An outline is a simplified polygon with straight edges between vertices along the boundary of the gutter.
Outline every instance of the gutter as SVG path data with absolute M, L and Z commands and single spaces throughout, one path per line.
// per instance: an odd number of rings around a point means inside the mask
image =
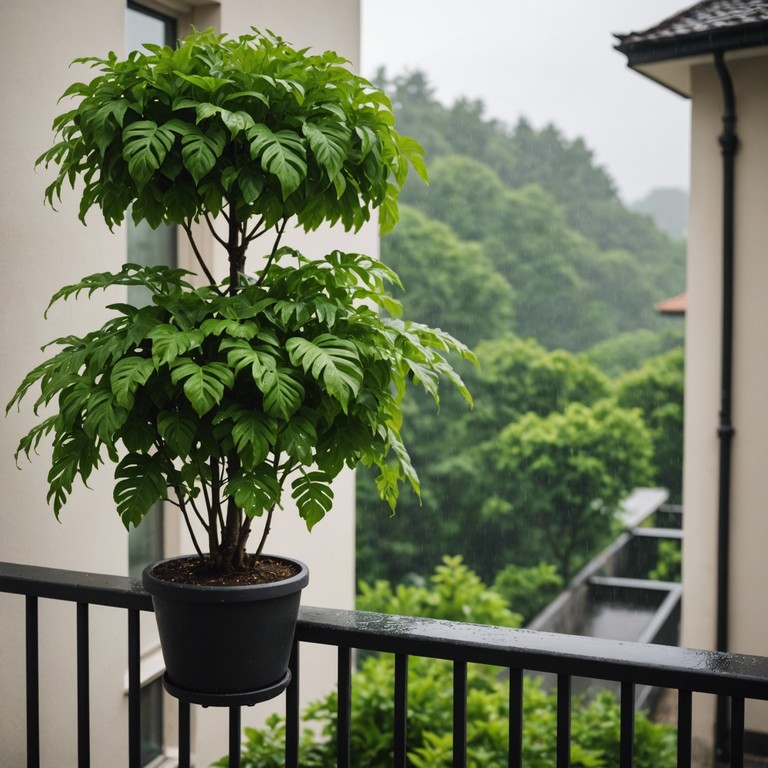
M 715 66 L 720 82 L 724 102 L 723 131 L 719 138 L 723 163 L 722 211 L 722 328 L 721 351 L 721 403 L 718 432 L 719 442 L 718 522 L 717 604 L 716 613 L 716 651 L 728 651 L 730 535 L 730 515 L 732 442 L 735 431 L 732 422 L 733 332 L 734 256 L 734 222 L 735 210 L 734 193 L 735 159 L 739 144 L 735 128 L 736 120 L 735 96 L 731 76 L 725 64 L 723 51 L 716 51 L 714 55 Z M 717 702 L 715 737 L 717 756 L 721 759 L 727 758 L 730 751 L 730 733 L 727 697 L 719 696 Z

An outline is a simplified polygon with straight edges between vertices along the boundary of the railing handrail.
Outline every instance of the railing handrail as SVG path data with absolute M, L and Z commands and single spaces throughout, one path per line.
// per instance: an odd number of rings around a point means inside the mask
M 303 606 L 300 611 L 296 635 L 298 641 L 368 650 L 439 658 L 551 673 L 620 681 L 641 681 L 645 684 L 755 699 L 768 700 L 768 657 L 619 641 L 510 628 L 346 610 Z M 138 581 L 127 577 L 0 562 L 0 591 L 31 596 L 152 612 L 151 599 Z
M 619 681 L 642 680 L 643 684 L 768 700 L 768 658 L 764 657 L 604 639 L 440 620 L 389 615 L 348 610 L 301 607 L 296 639 L 302 641 L 370 650 L 440 658 L 590 678 Z

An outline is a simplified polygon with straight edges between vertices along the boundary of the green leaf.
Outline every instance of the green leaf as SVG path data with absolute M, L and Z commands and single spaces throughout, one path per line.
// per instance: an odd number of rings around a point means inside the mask
M 231 112 L 223 110 L 221 114 L 222 120 L 225 125 L 230 131 L 230 137 L 234 138 L 238 134 L 255 125 L 254 119 L 246 112 L 241 111 Z
M 253 347 L 245 341 L 227 339 L 221 342 L 220 350 L 227 351 L 227 364 L 237 372 L 250 366 L 253 380 L 262 391 L 265 386 L 265 376 L 275 376 L 277 362 L 272 351 L 268 346 Z
M 329 334 L 323 334 L 312 340 L 301 337 L 291 337 L 285 342 L 292 364 L 303 367 L 303 370 L 319 381 L 329 394 L 336 398 L 346 410 L 351 396 L 358 393 L 363 377 L 360 360 L 355 347 L 351 342 Z
M 236 477 L 230 479 L 225 488 L 225 494 L 233 498 L 237 507 L 250 517 L 259 516 L 280 503 L 281 491 L 279 482 L 269 469 L 262 466 L 252 470 L 239 473 Z
M 333 492 L 331 486 L 332 478 L 325 473 L 320 471 L 301 473 L 292 483 L 292 498 L 296 501 L 300 516 L 305 520 L 308 530 L 312 530 L 315 524 L 320 521 L 331 508 L 333 501 Z
M 311 149 L 319 165 L 325 169 L 330 179 L 334 179 L 340 172 L 349 150 L 349 133 L 336 125 L 320 123 L 307 123 L 302 126 L 302 131 L 307 138 Z
M 242 465 L 246 469 L 251 469 L 262 463 L 268 456 L 275 444 L 277 435 L 277 426 L 275 420 L 258 410 L 250 410 L 237 406 L 233 406 L 218 414 L 214 419 L 214 424 L 224 424 L 229 427 L 233 441 Z
M 262 379 L 260 387 L 264 395 L 264 407 L 267 414 L 287 420 L 298 410 L 302 403 L 304 396 L 304 389 L 302 385 L 295 377 L 291 369 L 278 368 L 273 371 L 267 371 Z
M 311 464 L 313 459 L 313 451 L 317 443 L 317 431 L 310 418 L 302 414 L 303 408 L 293 414 L 290 420 L 283 425 L 280 432 L 280 449 L 286 452 L 289 456 L 305 465 Z
M 421 179 L 428 184 L 428 174 L 426 166 L 424 162 L 424 149 L 417 140 L 407 136 L 398 136 L 398 144 L 401 151 L 411 164 Z
M 115 471 L 116 483 L 113 496 L 117 506 L 117 510 L 126 528 L 129 529 L 131 524 L 137 526 L 156 502 L 167 497 L 166 465 L 158 456 L 144 453 L 129 453 L 120 461 Z
M 159 434 L 170 450 L 178 457 L 185 458 L 189 455 L 195 442 L 198 423 L 193 418 L 188 418 L 177 412 L 162 411 L 158 414 L 157 425 Z
M 127 420 L 129 412 L 126 408 L 119 405 L 111 389 L 103 387 L 99 387 L 91 392 L 87 400 L 83 425 L 83 429 L 92 439 L 97 437 L 108 445 L 114 444 L 114 436 Z
M 52 464 L 47 478 L 49 486 L 47 497 L 48 502 L 53 501 L 54 512 L 57 518 L 64 503 L 71 492 L 74 478 L 79 475 L 82 481 L 86 483 L 92 471 L 101 462 L 98 448 L 94 442 L 83 430 L 75 429 L 57 435 L 54 441 L 53 449 Z
M 202 366 L 188 359 L 177 359 L 172 368 L 171 377 L 174 384 L 184 380 L 183 390 L 190 403 L 198 415 L 202 417 L 221 401 L 224 395 L 225 388 L 231 388 L 234 384 L 234 374 L 228 366 L 222 363 L 209 363 Z
M 256 336 L 259 330 L 258 325 L 251 321 L 246 321 L 242 322 L 238 320 L 228 319 L 210 318 L 202 323 L 200 329 L 205 336 L 211 335 L 220 336 L 225 333 L 232 338 L 238 338 L 246 340 L 250 340 Z
M 144 416 L 131 412 L 128 418 L 120 431 L 119 436 L 123 443 L 127 451 L 143 453 L 149 451 L 153 445 L 156 438 L 156 432 L 150 425 Z
M 160 166 L 174 143 L 174 132 L 150 120 L 142 120 L 131 124 L 123 129 L 123 157 L 128 163 L 128 171 L 139 187 L 143 186 Z
M 200 346 L 204 339 L 204 333 L 202 329 L 181 330 L 171 324 L 162 324 L 154 327 L 146 336 L 152 340 L 152 358 L 156 367 L 165 364 L 170 364 L 186 352 Z
M 241 168 L 238 172 L 238 184 L 245 203 L 250 204 L 259 197 L 264 187 L 264 174 L 250 164 Z
M 289 130 L 282 130 L 274 132 L 264 124 L 260 123 L 251 127 L 246 133 L 250 143 L 250 155 L 253 160 L 260 159 L 263 166 L 266 170 L 277 177 L 280 182 L 283 200 L 298 188 L 307 173 L 306 152 L 302 139 L 295 133 Z
M 132 356 L 118 361 L 113 368 L 110 375 L 110 386 L 118 404 L 124 408 L 131 409 L 134 403 L 134 394 L 139 387 L 145 384 L 155 369 L 153 361 L 147 358 Z
M 205 134 L 197 128 L 182 137 L 182 158 L 184 165 L 197 183 L 213 169 L 225 146 L 225 141 L 222 133 L 212 132 Z

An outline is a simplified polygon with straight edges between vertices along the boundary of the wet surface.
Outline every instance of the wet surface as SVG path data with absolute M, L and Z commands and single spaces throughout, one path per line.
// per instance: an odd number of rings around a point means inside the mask
M 638 641 L 654 615 L 656 608 L 627 603 L 599 603 L 591 605 L 578 634 L 582 635 L 612 640 Z

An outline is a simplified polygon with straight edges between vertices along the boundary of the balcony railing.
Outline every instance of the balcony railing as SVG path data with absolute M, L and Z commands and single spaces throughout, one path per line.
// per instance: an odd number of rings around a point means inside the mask
M 730 766 L 737 768 L 744 765 L 744 727 L 745 699 L 768 700 L 768 658 L 700 651 L 674 647 L 598 640 L 591 638 L 350 611 L 305 607 L 301 611 L 292 661 L 293 680 L 286 693 L 286 767 L 298 768 L 299 721 L 300 649 L 306 642 L 338 648 L 338 767 L 350 767 L 352 649 L 395 653 L 393 763 L 398 768 L 406 765 L 408 727 L 407 716 L 407 667 L 411 655 L 453 661 L 453 766 L 466 766 L 467 738 L 467 663 L 479 663 L 509 669 L 509 767 L 522 768 L 522 691 L 524 671 L 539 671 L 557 675 L 557 768 L 570 767 L 570 717 L 572 677 L 586 677 L 619 682 L 621 706 L 620 768 L 633 766 L 635 685 L 651 685 L 678 690 L 678 767 L 689 767 L 692 759 L 692 694 L 699 692 L 729 697 L 731 720 Z M 136 582 L 127 578 L 11 564 L 0 562 L 0 591 L 26 596 L 26 716 L 28 768 L 40 767 L 40 707 L 38 655 L 38 609 L 41 598 L 74 602 L 77 621 L 77 700 L 78 768 L 90 767 L 91 723 L 89 657 L 89 605 L 112 606 L 126 611 L 129 691 L 128 741 L 129 768 L 141 768 L 140 656 L 139 612 L 153 610 L 150 598 Z M 179 767 L 190 767 L 190 705 L 179 702 Z M 230 766 L 240 766 L 240 709 L 231 707 L 229 725 Z

